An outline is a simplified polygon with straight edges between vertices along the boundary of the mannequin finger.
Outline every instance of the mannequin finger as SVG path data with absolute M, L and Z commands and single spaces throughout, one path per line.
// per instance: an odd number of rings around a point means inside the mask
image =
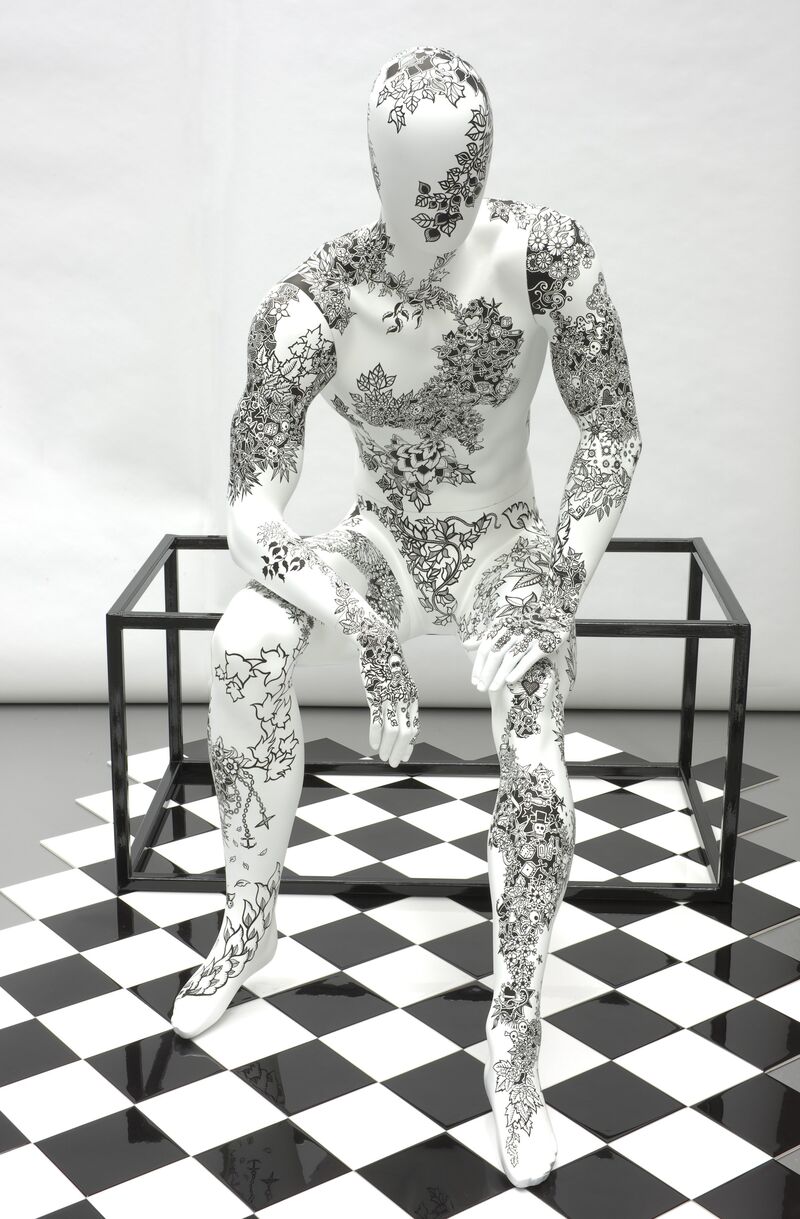
M 372 753 L 377 752 L 379 747 L 382 733 L 382 715 L 379 707 L 370 706 L 369 746 Z
M 403 761 L 413 734 L 411 728 L 402 726 L 403 722 L 401 717 L 401 725 L 389 759 L 390 765 L 397 766 Z
M 382 761 L 388 762 L 391 753 L 394 745 L 399 727 L 397 720 L 396 710 L 394 704 L 384 703 L 382 735 L 379 755 Z
M 517 667 L 519 663 L 519 655 L 509 648 L 498 666 L 494 677 L 487 688 L 491 691 L 497 691 L 508 679 L 509 673 Z
M 479 689 L 489 689 L 492 682 L 500 666 L 510 651 L 518 641 L 518 636 L 511 636 L 499 649 L 491 651 L 485 662 L 477 683 Z
M 484 637 L 480 642 L 473 662 L 472 677 L 472 682 L 477 682 L 485 660 L 491 649 L 491 637 Z

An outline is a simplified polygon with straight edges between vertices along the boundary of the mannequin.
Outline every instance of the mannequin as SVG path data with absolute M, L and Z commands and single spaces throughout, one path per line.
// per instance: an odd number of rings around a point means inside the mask
M 564 703 L 575 682 L 575 612 L 622 512 L 642 446 L 621 328 L 594 245 L 579 222 L 553 208 L 485 196 L 494 127 L 486 89 L 472 66 L 447 49 L 415 47 L 388 59 L 373 84 L 368 101 L 368 149 L 381 209 L 377 221 L 328 241 L 271 288 L 252 320 L 247 351 L 247 383 L 231 423 L 227 537 L 233 559 L 250 578 L 225 611 L 213 634 L 208 740 L 225 845 L 227 892 L 224 920 L 213 950 L 176 998 L 172 1024 L 190 1038 L 218 1020 L 243 982 L 270 962 L 277 945 L 276 905 L 283 862 L 303 782 L 303 736 L 293 678 L 294 666 L 357 658 L 369 712 L 369 746 L 393 768 L 410 758 L 418 730 L 418 696 L 401 645 L 417 633 L 457 634 L 469 656 L 474 686 L 488 694 L 501 780 L 486 849 L 493 914 L 494 995 L 487 1021 L 486 1081 L 504 1170 L 515 1186 L 543 1181 L 556 1161 L 556 1144 L 538 1078 L 541 985 L 552 927 L 566 887 L 574 844 L 574 813 L 563 749 Z M 307 407 L 320 392 L 351 427 L 356 443 L 352 507 L 326 535 L 300 536 L 286 524 L 283 513 L 300 477 Z M 548 350 L 560 395 L 580 430 L 553 537 L 537 511 L 528 452 L 530 406 Z

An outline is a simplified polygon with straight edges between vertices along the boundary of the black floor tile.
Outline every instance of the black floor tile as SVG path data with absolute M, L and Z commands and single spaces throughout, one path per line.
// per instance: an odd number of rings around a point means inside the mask
M 349 1171 L 346 1165 L 286 1119 L 197 1155 L 197 1159 L 254 1211 L 279 1202 Z
M 543 1182 L 530 1188 L 530 1192 L 568 1219 L 638 1219 L 653 1219 L 685 1202 L 686 1197 L 611 1148 L 603 1146 L 592 1153 L 553 1170 Z
M 726 759 L 724 755 L 692 766 L 692 775 L 697 780 L 718 787 L 723 788 L 726 766 Z M 776 774 L 743 762 L 741 773 L 741 789 L 744 790 L 776 778 Z
M 583 900 L 574 903 L 578 909 L 586 911 L 614 926 L 620 928 L 639 920 L 672 908 L 675 903 L 664 899 L 621 901 L 617 899 L 609 900 L 598 898 Z M 565 897 L 565 901 L 571 901 Z
M 185 1153 L 136 1108 L 132 1107 L 45 1139 L 38 1144 L 43 1153 L 87 1196 L 185 1158 Z
M 365 755 L 328 737 L 323 737 L 310 741 L 306 741 L 304 749 L 306 767 L 315 768 L 321 764 L 332 763 L 343 764 L 360 761 Z
M 319 1040 L 313 1040 L 249 1063 L 235 1069 L 234 1073 L 289 1116 L 374 1083 L 374 1079 Z
M 789 857 L 767 848 L 746 838 L 739 836 L 736 846 L 734 875 L 737 880 L 747 880 L 794 861 Z
M 0 1112 L 0 1154 L 24 1145 L 30 1142 L 11 1122 L 4 1114 Z
M 570 1078 L 544 1090 L 546 1102 L 600 1138 L 610 1141 L 683 1108 L 682 1104 L 616 1063 L 609 1062 Z
M 224 909 L 215 911 L 174 924 L 164 929 L 174 935 L 204 958 L 208 956 L 221 928 L 225 913 Z
M 154 845 L 164 844 L 189 838 L 202 833 L 206 833 L 213 828 L 209 822 L 190 810 L 183 808 L 180 804 L 166 810 L 165 817 Z
M 621 987 L 627 983 L 652 974 L 677 963 L 675 958 L 618 929 L 557 950 L 552 953 L 613 987 Z
M 680 1026 L 612 989 L 605 994 L 547 1016 L 550 1023 L 577 1038 L 609 1058 L 614 1058 L 652 1042 L 678 1030 Z
M 47 1215 L 42 1217 L 42 1219 L 103 1219 L 98 1210 L 86 1199 L 66 1208 L 60 1209 L 56 1212 L 51 1212 Z
M 170 1019 L 175 1000 L 179 992 L 195 971 L 195 967 L 190 967 L 184 970 L 129 987 L 130 991 L 135 994 L 167 1020 Z M 236 1006 L 242 1003 L 254 1001 L 257 997 L 243 986 L 235 995 L 230 1006 Z
M 271 995 L 268 1001 L 318 1037 L 394 1009 L 393 1005 L 357 982 L 342 970 L 322 978 L 312 980 L 295 988 Z
M 800 962 L 792 960 L 789 956 L 755 940 L 746 938 L 691 960 L 689 963 L 752 996 L 757 997 L 800 978 Z
M 485 863 L 487 862 L 488 840 L 488 828 L 461 838 L 453 839 L 452 844 L 474 855 Z
M 746 935 L 750 935 L 787 921 L 797 915 L 799 909 L 760 891 L 747 884 L 734 884 L 732 901 L 729 905 L 725 903 L 715 903 L 702 898 L 692 898 L 688 905 L 726 925 L 730 926 Z
M 289 846 L 295 846 L 304 844 L 311 841 L 316 841 L 327 836 L 325 832 L 312 824 L 300 816 L 296 816 L 293 821 L 289 841 Z
M 674 853 L 646 840 L 621 830 L 616 830 L 579 843 L 576 848 L 577 855 L 618 874 L 625 873 L 674 857 Z
M 611 791 L 579 801 L 577 807 L 588 813 L 620 828 L 645 821 L 657 816 L 663 816 L 666 811 L 665 807 L 638 794 L 623 789 Z
M 409 1215 L 425 1219 L 455 1215 L 512 1188 L 507 1176 L 446 1133 L 442 1132 L 422 1142 L 392 1154 L 359 1169 L 359 1174 Z
M 450 802 L 451 797 L 424 784 L 412 777 L 408 777 L 374 789 L 365 790 L 359 793 L 360 798 L 399 816 Z
M 800 1093 L 769 1074 L 761 1074 L 697 1103 L 693 1107 L 721 1125 L 727 1130 L 733 1132 L 772 1156 L 782 1155 L 800 1145 Z
M 353 965 L 377 958 L 409 946 L 409 940 L 365 914 L 355 915 L 294 934 L 293 939 L 344 970 Z
M 493 931 L 491 919 L 483 921 L 425 942 L 425 948 L 436 955 L 477 978 L 490 974 L 493 968 L 492 953 L 492 941 Z
M 342 792 L 341 788 L 336 787 L 333 781 L 320 776 L 305 774 L 298 808 L 341 796 Z
M 173 1030 L 103 1052 L 88 1059 L 91 1065 L 116 1087 L 136 1103 L 221 1072 L 221 1066 L 192 1041 L 178 1036 Z
M 461 1047 L 473 1045 L 486 1038 L 486 1021 L 492 999 L 492 991 L 482 983 L 475 982 L 417 1002 L 405 1008 L 408 1012 L 447 1037 Z
M 124 901 L 114 898 L 43 919 L 46 925 L 79 951 L 86 951 L 95 947 L 127 938 L 132 935 L 144 933 L 155 929 L 155 925 Z
M 82 956 L 75 954 L 48 963 L 36 966 L 2 978 L 2 988 L 26 1008 L 31 1014 L 36 1016 L 117 990 L 118 986 L 113 980 Z
M 483 1063 L 465 1051 L 458 1051 L 383 1081 L 384 1085 L 442 1126 L 451 1127 L 490 1111 L 491 1107 L 483 1080 Z
M 366 852 L 376 859 L 383 860 L 409 852 L 435 846 L 442 840 L 399 817 L 352 829 L 336 836 Z
M 696 1203 L 721 1219 L 795 1219 L 800 1215 L 800 1176 L 776 1161 L 770 1160 L 747 1172 L 696 1198 Z
M 786 820 L 785 814 L 767 808 L 745 798 L 740 798 L 737 827 L 739 835 L 745 834 L 757 829 Z M 703 803 L 712 825 L 719 828 L 721 824 L 723 808 L 723 797 L 715 797 Z
M 800 1055 L 800 1024 L 772 1007 L 754 1000 L 692 1026 L 692 1031 L 705 1037 L 763 1070 L 767 1070 Z
M 489 790 L 465 797 L 463 801 L 487 813 L 492 814 L 497 801 L 498 789 L 495 787 Z M 487 833 L 483 833 L 484 840 Z
M 84 866 L 80 870 L 104 887 L 109 890 L 109 895 L 116 894 L 117 884 L 115 860 L 104 860 L 96 863 Z
M 0 1087 L 78 1060 L 78 1056 L 38 1021 L 32 1018 L 0 1030 Z

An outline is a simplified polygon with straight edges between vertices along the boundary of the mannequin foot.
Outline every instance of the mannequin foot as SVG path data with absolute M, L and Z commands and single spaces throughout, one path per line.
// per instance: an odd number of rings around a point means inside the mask
M 555 1164 L 557 1156 L 557 1144 L 539 1081 L 537 1062 L 528 1060 L 523 1069 L 524 1056 L 519 1053 L 519 1044 L 513 1045 L 507 1033 L 501 1028 L 487 1029 L 488 1055 L 484 1070 L 484 1083 L 492 1108 L 503 1170 L 511 1183 L 520 1188 L 538 1184 L 547 1178 Z M 498 1080 L 503 1086 L 497 1091 Z
M 273 917 L 261 938 L 253 945 L 247 942 L 248 929 L 239 912 L 235 913 L 228 908 L 219 934 L 208 957 L 187 982 L 175 1000 L 171 1018 L 173 1030 L 185 1038 L 194 1038 L 217 1022 L 228 1008 L 241 986 L 252 976 L 267 965 L 276 953 L 278 938 L 277 925 Z

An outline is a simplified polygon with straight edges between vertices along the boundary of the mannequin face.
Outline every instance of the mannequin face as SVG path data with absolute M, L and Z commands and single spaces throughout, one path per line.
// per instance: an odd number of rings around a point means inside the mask
M 430 269 L 438 256 L 461 246 L 473 226 L 486 184 L 492 148 L 492 111 L 483 83 L 470 64 L 444 48 L 415 47 L 393 57 L 383 65 L 370 92 L 367 117 L 368 142 L 374 181 L 381 201 L 381 216 L 394 249 L 389 255 L 400 269 L 414 276 Z

